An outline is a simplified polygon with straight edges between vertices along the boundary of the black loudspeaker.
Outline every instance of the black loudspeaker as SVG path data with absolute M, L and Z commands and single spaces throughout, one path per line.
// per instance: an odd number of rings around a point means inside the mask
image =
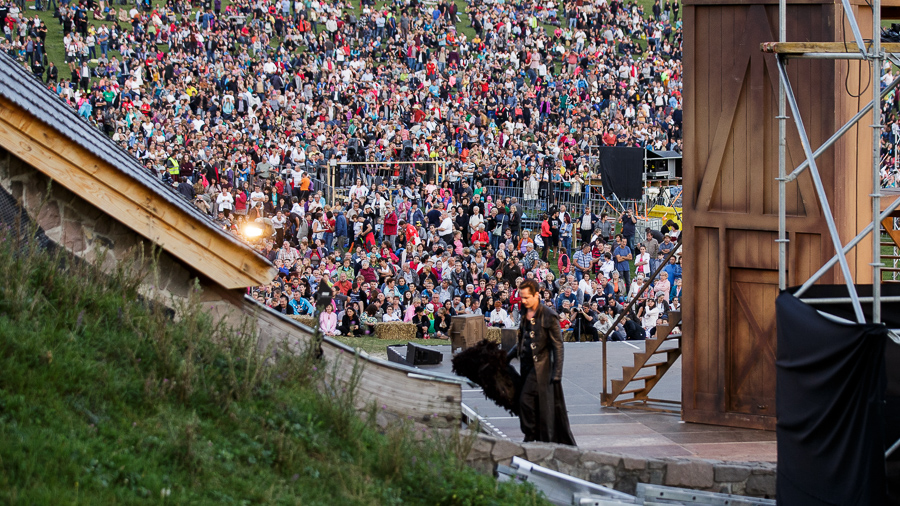
M 518 327 L 514 328 L 502 328 L 500 333 L 501 335 L 501 349 L 504 351 L 508 351 L 515 347 L 517 343 L 518 335 Z
M 387 346 L 387 357 L 389 361 L 406 365 L 410 365 L 406 360 L 404 353 L 406 348 L 402 345 L 397 345 L 393 346 Z
M 436 365 L 441 363 L 444 355 L 439 351 L 423 346 L 412 343 L 407 343 L 407 349 L 406 362 L 411 365 L 415 366 L 424 365 Z

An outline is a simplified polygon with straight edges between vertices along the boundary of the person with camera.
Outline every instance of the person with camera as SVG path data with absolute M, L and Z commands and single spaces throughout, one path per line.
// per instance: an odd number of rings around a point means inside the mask
M 627 247 L 632 248 L 634 247 L 634 238 L 636 231 L 636 219 L 631 210 L 627 208 L 624 213 L 620 217 L 619 221 L 621 224 L 621 235 L 625 240 Z
M 601 336 L 595 326 L 601 315 L 588 304 L 583 304 L 577 308 L 576 318 L 574 322 L 577 340 L 584 341 L 583 336 L 587 336 L 589 341 L 599 341 Z

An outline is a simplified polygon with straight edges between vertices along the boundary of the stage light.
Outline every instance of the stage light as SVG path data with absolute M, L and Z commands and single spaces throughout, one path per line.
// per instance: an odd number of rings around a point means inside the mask
M 263 234 L 263 230 L 260 226 L 255 223 L 249 223 L 243 227 L 243 235 L 249 239 L 257 239 Z

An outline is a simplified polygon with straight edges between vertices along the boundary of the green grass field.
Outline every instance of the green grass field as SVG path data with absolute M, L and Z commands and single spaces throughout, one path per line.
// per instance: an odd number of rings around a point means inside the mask
M 312 354 L 259 354 L 251 321 L 234 328 L 214 324 L 201 308 L 199 294 L 178 309 L 175 319 L 148 295 L 139 296 L 139 278 L 125 268 L 108 276 L 93 266 L 61 258 L 4 234 L 0 239 L 0 399 L 0 505 L 197 504 L 426 505 L 517 505 L 546 504 L 530 486 L 504 483 L 470 469 L 461 460 L 473 443 L 471 436 L 447 435 L 421 441 L 406 423 L 381 428 L 374 423 L 377 406 L 361 415 L 354 406 L 354 388 L 324 388 L 336 384 L 326 363 L 312 359 Z

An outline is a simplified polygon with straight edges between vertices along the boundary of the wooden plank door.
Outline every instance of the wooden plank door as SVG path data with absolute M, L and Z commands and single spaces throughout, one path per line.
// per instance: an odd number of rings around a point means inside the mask
M 778 278 L 776 270 L 740 269 L 731 269 L 729 288 L 729 330 L 727 336 L 725 372 L 725 410 L 736 414 L 775 416 L 775 355 L 776 349 L 775 300 L 778 294 Z

